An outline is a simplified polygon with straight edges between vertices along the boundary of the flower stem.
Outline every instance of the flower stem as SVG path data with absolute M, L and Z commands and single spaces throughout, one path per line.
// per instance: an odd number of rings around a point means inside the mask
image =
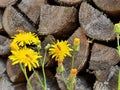
M 118 80 L 118 90 L 120 90 L 120 70 L 119 68 Z
M 47 53 L 47 50 L 45 48 L 45 52 L 42 64 L 42 69 L 44 80 L 44 90 L 47 90 L 46 78 L 44 66 L 45 65 L 45 61 Z
M 20 66 L 24 74 L 26 79 L 29 86 L 30 90 L 33 90 L 32 86 L 29 79 L 27 75 L 26 69 L 24 65 L 20 64 Z
M 44 88 L 44 86 L 42 82 L 38 73 L 37 71 L 36 73 L 36 69 L 35 71 L 33 67 L 33 70 L 36 76 L 37 77 L 41 87 Z
M 117 34 L 117 46 L 119 46 L 119 34 Z
M 75 54 L 75 50 L 73 49 L 72 61 L 72 67 L 70 68 L 74 68 L 74 64 Z

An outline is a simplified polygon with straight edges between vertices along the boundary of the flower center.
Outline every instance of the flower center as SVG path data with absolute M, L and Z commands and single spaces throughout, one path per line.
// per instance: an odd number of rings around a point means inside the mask
M 27 54 L 25 56 L 31 60 L 32 60 L 31 56 Z
M 57 44 L 57 48 L 61 51 L 61 47 L 58 45 Z

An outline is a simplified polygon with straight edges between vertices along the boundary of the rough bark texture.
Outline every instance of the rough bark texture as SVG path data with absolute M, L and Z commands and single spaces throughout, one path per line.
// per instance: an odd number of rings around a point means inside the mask
M 69 43 L 73 45 L 73 42 L 74 38 L 80 38 L 81 42 L 80 40 L 80 49 L 77 53 L 76 51 L 75 58 L 75 62 L 74 65 L 75 63 L 74 67 L 78 69 L 78 71 L 79 71 L 83 70 L 86 65 L 88 56 L 89 54 L 89 43 L 86 36 L 85 35 L 84 31 L 82 30 L 84 29 L 78 28 L 68 40 Z M 71 64 L 72 60 L 71 58 L 66 58 L 66 60 L 64 60 L 64 65 L 66 69 L 67 72 L 69 72 L 71 68 Z
M 109 14 L 112 15 L 116 16 L 114 15 L 120 15 L 120 1 L 118 0 L 104 0 L 106 1 L 100 0 L 93 0 L 93 1 L 97 7 L 98 7 L 102 10 L 103 10 Z
M 39 35 L 47 35 L 51 34 L 57 37 L 65 37 L 71 34 L 77 26 L 76 21 L 77 23 L 77 17 L 76 19 L 77 14 L 77 10 L 73 7 L 63 7 L 55 6 L 45 5 L 41 5 L 40 12 L 40 22 L 38 32 Z
M 34 32 L 37 30 L 23 17 L 24 16 L 20 14 L 14 7 L 10 6 L 8 6 L 5 10 L 3 17 L 3 25 L 5 30 L 8 34 L 10 36 L 15 35 L 13 34 L 18 33 L 16 31 L 17 29 L 21 29 L 27 32 L 29 31 Z
M 92 7 L 92 6 L 85 2 L 83 2 L 80 7 L 79 14 L 79 21 L 81 25 L 81 27 L 85 28 L 84 29 L 86 34 L 90 37 L 94 39 L 100 40 L 104 41 L 103 40 L 109 41 L 107 40 L 113 40 L 115 39 L 115 35 L 113 31 L 113 24 L 110 20 L 109 18 L 108 18 L 99 11 L 96 9 Z
M 97 81 L 95 83 L 93 88 L 95 89 L 93 90 L 117 90 L 118 86 L 118 75 L 119 67 L 117 66 L 113 66 L 108 69 L 106 70 L 101 70 L 101 72 L 97 71 L 99 70 L 95 71 L 98 73 L 96 74 L 95 74 L 97 78 Z
M 48 70 L 46 70 L 47 84 L 47 89 L 50 90 L 60 90 L 57 84 L 56 85 L 57 82 L 55 78 L 52 73 Z M 33 87 L 33 90 L 43 90 L 40 85 L 35 73 L 33 73 L 30 78 L 30 81 Z M 42 71 L 40 70 L 38 71 L 42 81 L 44 84 L 43 78 Z M 27 90 L 29 90 L 29 88 L 27 85 Z
M 93 48 L 92 46 L 92 51 L 90 60 L 90 64 L 89 69 L 96 70 L 104 70 L 110 68 L 112 66 L 117 64 L 120 60 L 120 58 L 118 54 L 116 49 L 106 46 L 100 44 L 94 43 Z
M 9 54 L 10 50 L 10 46 L 9 48 L 10 43 L 10 39 L 1 35 L 0 36 L 0 55 L 5 55 Z
M 12 5 L 16 3 L 18 0 L 0 0 L 0 7 L 4 8 L 8 6 L 8 5 Z
M 13 83 L 20 83 L 25 81 L 25 78 L 23 73 L 19 65 L 20 64 L 14 65 L 12 65 L 12 61 L 10 60 L 7 61 L 6 69 L 7 67 L 7 72 L 8 76 Z
M 48 1 L 44 0 L 22 0 L 18 6 L 21 11 L 26 15 L 28 16 L 28 18 L 36 24 L 39 22 L 40 9 L 40 5 L 43 4 L 44 4 Z

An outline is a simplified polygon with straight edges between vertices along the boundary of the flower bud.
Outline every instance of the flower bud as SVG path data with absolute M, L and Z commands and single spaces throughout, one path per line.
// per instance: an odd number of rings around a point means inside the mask
M 80 47 L 80 39 L 79 38 L 75 38 L 73 43 L 74 45 L 74 49 L 75 51 L 79 51 Z
M 77 69 L 71 69 L 70 73 L 72 76 L 76 76 L 77 74 Z
M 58 59 L 58 62 L 57 73 L 61 73 L 65 71 L 63 70 L 65 70 L 62 62 L 64 61 L 62 59 Z
M 120 34 L 120 23 L 118 23 L 114 25 L 114 31 L 116 34 Z
M 47 50 L 49 49 L 51 45 L 48 43 L 45 47 L 46 51 Z

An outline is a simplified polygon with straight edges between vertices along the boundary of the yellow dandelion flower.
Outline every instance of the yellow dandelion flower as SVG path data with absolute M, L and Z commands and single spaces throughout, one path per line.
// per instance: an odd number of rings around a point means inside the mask
M 11 41 L 10 46 L 11 50 L 15 50 L 14 51 L 19 49 L 18 45 L 16 43 L 12 42 Z
M 41 42 L 40 41 L 36 34 L 35 33 L 27 32 L 24 32 L 17 34 L 11 38 L 13 38 L 13 41 L 12 42 L 17 44 L 19 46 L 25 46 L 26 44 L 31 45 L 32 44 L 37 45 Z
M 67 43 L 69 42 L 67 41 L 61 41 L 57 40 L 57 42 L 52 44 L 49 50 L 49 54 L 53 56 L 51 57 L 56 59 L 56 60 L 60 59 L 61 60 L 65 60 L 63 59 L 67 56 L 71 56 L 70 50 L 71 52 L 72 50 L 69 46 L 71 45 Z
M 43 56 L 41 56 L 36 52 L 33 50 L 29 48 L 24 47 L 24 48 L 14 51 L 10 51 L 12 52 L 12 55 L 9 56 L 9 59 L 12 60 L 12 65 L 14 65 L 20 63 L 24 65 L 26 67 L 27 66 L 30 72 L 32 68 L 36 68 L 39 67 L 39 63 L 38 59 L 42 57 Z

